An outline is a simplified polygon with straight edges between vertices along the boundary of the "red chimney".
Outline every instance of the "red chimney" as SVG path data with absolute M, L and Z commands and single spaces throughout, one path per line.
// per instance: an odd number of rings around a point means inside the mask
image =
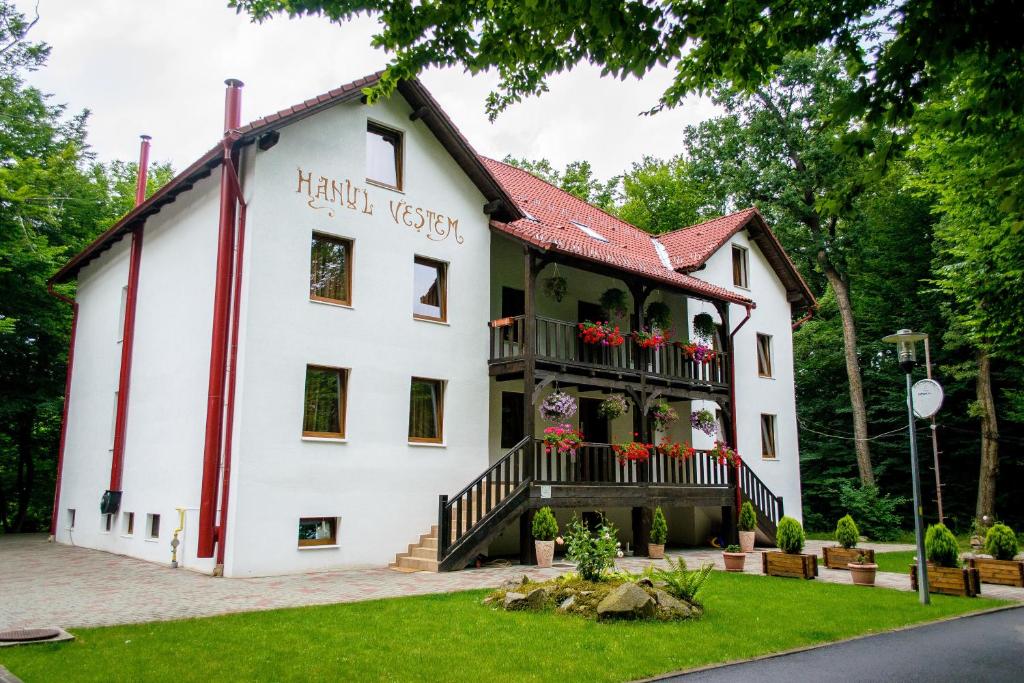
M 148 176 L 148 166 L 150 147 L 150 135 L 141 134 L 140 153 L 138 167 L 136 194 L 135 206 L 139 206 L 145 201 Z

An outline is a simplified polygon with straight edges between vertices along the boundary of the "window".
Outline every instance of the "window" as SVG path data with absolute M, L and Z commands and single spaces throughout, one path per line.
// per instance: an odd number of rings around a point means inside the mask
M 732 251 L 733 279 L 734 285 L 745 288 L 749 288 L 748 273 L 748 256 L 747 249 L 737 246 L 733 246 Z
M 104 514 L 104 531 L 109 533 L 112 529 L 113 523 L 113 514 Z
M 402 133 L 379 125 L 368 121 L 367 128 L 367 140 L 366 157 L 367 181 L 402 191 L 403 184 L 402 161 Z
M 305 399 L 303 423 L 303 436 L 334 438 L 344 438 L 346 405 L 347 371 L 343 369 L 308 365 L 306 369 L 305 388 Z
M 438 321 L 445 322 L 447 313 L 446 300 L 446 264 L 417 256 L 414 261 L 414 296 L 413 300 L 414 318 Z
M 134 512 L 123 512 L 123 518 L 125 531 L 125 535 L 133 535 L 134 531 Z
M 352 242 L 345 239 L 314 233 L 311 242 L 310 273 L 310 298 L 314 300 L 347 305 L 351 305 L 351 284 Z
M 128 290 L 128 286 L 126 285 L 122 287 L 121 294 L 119 315 L 117 335 L 117 339 L 118 343 L 122 343 L 124 335 Z
M 771 336 L 757 333 L 757 358 L 758 372 L 759 376 L 768 378 L 773 377 L 772 370 Z
M 337 518 L 329 517 L 312 517 L 310 518 L 300 518 L 298 526 L 298 547 L 337 545 Z
M 67 529 L 74 529 L 75 525 L 76 513 L 76 509 L 69 508 L 67 512 L 68 512 L 68 522 Z
M 147 522 L 148 538 L 153 539 L 158 539 L 160 532 L 160 515 L 151 513 L 147 515 Z
M 411 385 L 409 422 L 409 430 L 408 437 L 410 442 L 433 443 L 441 443 L 443 438 L 443 382 L 439 380 L 417 378 L 413 378 Z
M 501 422 L 500 445 L 501 449 L 508 449 L 513 447 L 522 439 L 523 435 L 525 403 L 523 394 L 515 392 L 501 392 Z
M 766 459 L 776 459 L 776 417 L 773 415 L 761 414 L 761 431 L 762 457 Z

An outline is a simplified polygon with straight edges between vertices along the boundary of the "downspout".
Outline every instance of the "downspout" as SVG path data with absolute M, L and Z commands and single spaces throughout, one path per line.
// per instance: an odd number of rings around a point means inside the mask
M 226 83 L 223 149 L 220 190 L 220 204 L 211 343 L 207 410 L 199 513 L 197 558 L 213 558 L 216 541 L 216 507 L 224 412 L 224 392 L 232 278 L 232 255 L 235 239 L 236 200 L 229 167 L 233 169 L 237 161 L 237 154 L 234 150 L 240 119 L 241 80 L 227 79 Z
M 792 324 L 792 330 L 795 331 L 801 327 L 805 323 L 809 321 L 813 316 L 815 312 L 815 308 L 813 306 L 808 309 L 807 314 Z
M 57 526 L 62 479 L 62 471 L 64 459 L 70 399 L 78 316 L 78 302 L 54 290 L 52 282 L 47 282 L 47 290 L 49 294 L 69 305 L 72 312 L 71 327 L 67 360 L 65 388 L 65 396 L 62 411 L 62 416 L 56 474 L 54 498 L 50 527 L 49 540 L 54 540 Z
M 735 383 L 735 336 L 750 319 L 752 309 L 750 305 L 745 305 L 746 313 L 745 317 L 729 335 L 729 346 L 732 357 L 729 364 L 730 376 L 730 414 L 732 445 L 738 451 L 738 437 Z M 736 488 L 736 513 L 739 513 L 742 503 L 742 493 L 740 485 L 740 465 L 736 464 L 737 483 Z
M 122 335 L 122 343 L 113 450 L 109 488 L 110 492 L 121 492 L 122 486 L 124 457 L 135 326 L 139 276 L 143 243 L 143 225 L 138 225 L 132 231 L 126 301 Z M 147 181 L 150 140 L 149 135 L 142 135 L 141 139 L 136 191 L 136 208 L 144 201 Z
M 241 188 L 239 178 L 234 166 L 228 166 L 238 204 L 238 233 L 234 274 L 230 347 L 228 392 L 226 410 L 226 420 L 223 450 L 223 467 L 221 475 L 220 517 L 217 532 L 217 545 L 215 574 L 223 574 L 226 540 L 232 454 L 234 417 L 234 407 L 237 383 L 238 336 L 239 332 L 243 259 L 244 253 L 247 208 Z

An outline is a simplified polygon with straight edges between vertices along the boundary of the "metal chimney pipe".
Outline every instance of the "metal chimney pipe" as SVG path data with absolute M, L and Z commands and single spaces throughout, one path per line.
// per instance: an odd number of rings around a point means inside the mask
M 140 147 L 135 204 L 136 207 L 140 205 L 145 201 L 148 177 L 148 168 L 151 136 L 144 134 L 140 136 L 141 140 Z
M 225 94 L 224 121 L 224 133 L 238 129 L 241 124 L 241 88 L 244 87 L 244 83 L 237 79 L 230 78 L 224 81 L 227 88 Z

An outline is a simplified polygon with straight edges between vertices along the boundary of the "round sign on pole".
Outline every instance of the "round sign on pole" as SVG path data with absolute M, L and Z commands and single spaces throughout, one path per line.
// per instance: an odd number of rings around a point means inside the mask
M 941 407 L 944 398 L 944 394 L 941 385 L 936 381 L 929 379 L 921 379 L 912 386 L 912 403 L 915 415 L 920 418 L 929 418 L 935 415 Z

